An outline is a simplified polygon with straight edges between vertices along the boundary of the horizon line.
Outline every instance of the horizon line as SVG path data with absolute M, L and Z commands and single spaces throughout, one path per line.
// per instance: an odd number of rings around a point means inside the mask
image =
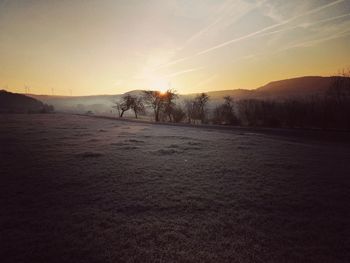
M 260 88 L 270 83 L 280 81 L 293 79 L 311 77 L 318 77 L 325 78 L 336 77 L 337 75 L 335 74 L 333 75 L 310 75 L 298 76 L 290 77 L 282 79 L 277 79 L 266 82 L 263 84 L 253 88 L 235 88 L 229 89 L 213 90 L 209 90 L 197 92 L 193 92 L 179 93 L 177 94 L 184 95 L 188 95 L 204 93 L 215 92 L 227 91 L 242 90 L 255 90 Z M 104 93 L 98 94 L 76 95 L 66 95 L 54 94 L 56 95 L 48 94 L 27 93 L 21 92 L 17 92 L 7 89 L 3 88 L 0 90 L 5 90 L 5 91 L 24 95 L 33 96 L 39 96 L 60 97 L 72 98 L 83 97 L 104 96 L 113 96 L 123 95 L 130 92 L 137 91 L 141 91 L 150 90 L 152 89 L 131 89 L 131 90 L 120 93 Z

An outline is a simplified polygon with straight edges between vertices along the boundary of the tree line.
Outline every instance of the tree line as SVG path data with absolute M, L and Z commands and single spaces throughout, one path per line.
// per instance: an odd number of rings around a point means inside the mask
M 175 102 L 179 97 L 175 90 L 169 90 L 163 93 L 159 91 L 144 91 L 142 96 L 135 96 L 128 94 L 124 95 L 119 101 L 116 101 L 113 107 L 117 110 L 119 117 L 123 117 L 124 113 L 129 110 L 133 111 L 137 119 L 139 115 L 146 115 L 146 108 L 151 109 L 154 121 L 185 122 L 193 124 L 206 123 L 222 125 L 231 125 L 272 127 L 303 128 L 344 129 L 350 130 L 350 72 L 334 77 L 331 85 L 325 93 L 301 98 L 295 98 L 280 100 L 247 99 L 235 100 L 229 96 L 223 97 L 223 102 L 210 110 L 208 106 L 210 98 L 206 93 L 199 94 L 193 98 L 185 100 L 181 103 Z
M 251 99 L 238 101 L 236 106 L 239 124 L 245 126 L 256 126 L 296 128 L 310 128 L 333 129 L 350 130 L 350 73 L 343 73 L 342 76 L 338 76 L 334 77 L 332 83 L 325 93 L 301 98 L 294 98 L 282 100 L 263 100 Z

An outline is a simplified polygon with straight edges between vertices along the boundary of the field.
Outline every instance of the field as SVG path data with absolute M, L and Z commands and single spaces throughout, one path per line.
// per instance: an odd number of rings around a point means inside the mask
M 35 115 L 4 115 L 0 116 L 0 262 L 7 262 L 350 262 L 350 143 L 340 140 L 321 140 L 310 136 L 302 137 L 291 134 L 266 133 L 249 129 L 213 129 L 149 124 L 61 114 Z

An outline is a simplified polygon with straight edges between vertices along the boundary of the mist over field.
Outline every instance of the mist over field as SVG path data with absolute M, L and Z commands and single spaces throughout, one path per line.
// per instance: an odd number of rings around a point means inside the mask
M 261 87 L 251 90 L 244 89 L 228 90 L 223 90 L 208 92 L 206 93 L 210 96 L 209 107 L 212 108 L 222 103 L 225 96 L 230 96 L 236 100 L 249 99 L 280 100 L 295 98 L 301 98 L 313 95 L 323 95 L 331 85 L 334 77 L 314 77 L 305 77 L 295 78 L 271 82 Z M 32 97 L 54 106 L 56 110 L 65 112 L 84 113 L 91 111 L 97 114 L 112 115 L 116 113 L 112 108 L 115 101 L 120 100 L 124 94 L 110 95 L 82 96 L 60 96 L 40 95 L 28 94 Z M 188 94 L 179 94 L 178 103 L 183 104 L 185 100 L 191 99 L 197 95 L 196 93 L 192 93 Z M 142 96 L 143 92 L 142 90 L 135 90 L 124 93 L 136 96 Z

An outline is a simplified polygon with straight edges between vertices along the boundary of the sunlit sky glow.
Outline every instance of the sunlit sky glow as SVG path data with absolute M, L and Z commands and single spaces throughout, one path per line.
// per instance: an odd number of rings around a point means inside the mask
M 38 0 L 0 0 L 0 87 L 15 92 L 24 92 L 24 85 L 28 85 L 31 93 L 44 94 L 69 95 L 117 94 L 136 89 L 161 89 L 172 88 L 182 93 L 242 88 L 255 88 L 273 80 L 308 75 L 331 75 L 350 65 L 350 0 L 295 0 L 291 1 L 281 0 L 122 0 L 62 0 L 58 1 Z

